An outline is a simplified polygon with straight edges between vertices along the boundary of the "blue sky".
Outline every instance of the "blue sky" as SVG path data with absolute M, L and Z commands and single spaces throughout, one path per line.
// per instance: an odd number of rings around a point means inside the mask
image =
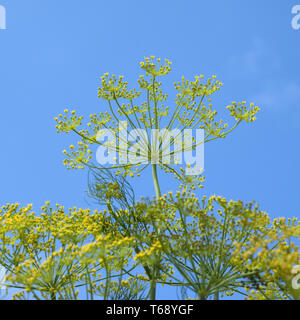
M 248 125 L 244 124 L 224 140 L 205 145 L 205 183 L 204 194 L 219 194 L 231 199 L 249 201 L 254 200 L 273 217 L 282 216 L 299 216 L 299 189 L 300 171 L 299 167 L 300 93 L 300 30 L 291 28 L 292 8 L 298 0 L 242 0 L 181 1 L 175 0 L 154 1 L 48 0 L 0 0 L 7 12 L 7 29 L 0 32 L 0 199 L 2 204 L 9 202 L 33 203 L 36 209 L 47 200 L 67 206 L 88 206 L 85 199 L 87 184 L 86 171 L 67 171 L 62 163 L 63 157 L 62 150 L 77 140 L 75 136 L 57 135 L 53 118 L 66 108 L 73 109 L 84 115 L 107 110 L 106 104 L 97 98 L 97 89 L 100 83 L 100 76 L 106 72 L 125 75 L 133 87 L 140 72 L 139 63 L 143 57 L 153 55 L 171 60 L 173 70 L 165 80 L 171 83 L 178 80 L 181 75 L 191 78 L 196 74 L 215 75 L 225 84 L 214 101 L 218 111 L 234 101 L 244 100 L 256 103 L 262 109 L 256 122 Z M 133 182 L 137 191 L 137 197 L 154 195 L 154 191 L 149 174 Z M 160 183 L 163 192 L 177 188 L 168 178 L 162 175 Z

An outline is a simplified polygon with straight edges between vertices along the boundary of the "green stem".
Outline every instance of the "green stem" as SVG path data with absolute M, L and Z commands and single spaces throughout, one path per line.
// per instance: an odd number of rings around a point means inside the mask
M 158 274 L 157 274 L 159 270 L 156 264 L 153 268 L 152 278 L 150 284 L 150 300 L 155 300 L 156 298 L 156 281 Z M 160 186 L 159 185 L 157 171 L 157 164 L 152 164 L 152 175 L 156 196 L 157 201 L 161 196 Z M 160 257 L 158 260 L 160 261 Z
M 154 186 L 156 195 L 156 199 L 158 200 L 161 196 L 160 186 L 159 185 L 157 171 L 157 164 L 152 164 L 152 174 Z

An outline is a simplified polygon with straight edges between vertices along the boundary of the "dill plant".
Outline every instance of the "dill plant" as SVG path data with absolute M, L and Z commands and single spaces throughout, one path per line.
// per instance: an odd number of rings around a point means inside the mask
M 89 195 L 103 210 L 95 210 L 76 208 L 67 209 L 60 205 L 52 206 L 47 201 L 38 214 L 34 212 L 32 206 L 22 207 L 18 204 L 8 204 L 0 208 L 0 264 L 7 269 L 6 286 L 17 290 L 14 299 L 156 299 L 157 284 L 179 288 L 182 298 L 219 299 L 224 295 L 241 294 L 247 299 L 299 299 L 299 291 L 291 288 L 292 268 L 299 263 L 299 246 L 300 228 L 298 219 L 277 219 L 273 220 L 254 203 L 245 204 L 241 201 L 227 200 L 220 196 L 200 197 L 196 195 L 204 180 L 202 175 L 188 176 L 183 167 L 177 164 L 175 148 L 169 155 L 172 162 L 167 164 L 159 158 L 157 163 L 134 162 L 125 164 L 100 165 L 93 163 L 93 147 L 104 145 L 99 139 L 99 132 L 106 128 L 119 135 L 119 121 L 126 120 L 131 130 L 143 129 L 146 134 L 141 140 L 141 153 L 150 158 L 152 149 L 148 138 L 152 129 L 161 130 L 163 126 L 180 134 L 187 128 L 205 130 L 204 139 L 189 146 L 194 149 L 197 145 L 225 137 L 241 123 L 254 121 L 259 108 L 253 104 L 247 105 L 244 101 L 226 106 L 233 123 L 224 122 L 213 107 L 211 96 L 223 86 L 214 76 L 207 79 L 201 75 L 190 81 L 183 77 L 173 85 L 177 91 L 172 108 L 167 106 L 168 95 L 163 92 L 161 79 L 171 71 L 171 61 L 146 57 L 140 66 L 145 73 L 138 78 L 139 89 L 129 89 L 124 77 L 106 74 L 102 76 L 98 96 L 107 102 L 107 111 L 92 115 L 83 128 L 83 117 L 67 110 L 56 118 L 58 132 L 73 133 L 78 136 L 77 148 L 72 144 L 69 151 L 64 150 L 66 157 L 64 164 L 69 168 L 78 169 L 89 168 Z M 138 176 L 151 166 L 155 197 L 136 201 L 134 190 L 126 178 Z M 162 194 L 159 179 L 159 169 L 173 175 L 180 183 L 178 192 Z M 107 147 L 111 153 L 123 151 L 120 145 L 113 146 L 108 143 Z M 133 158 L 137 155 L 131 152 L 132 142 L 125 142 Z M 159 150 L 163 151 L 164 145 L 159 141 Z M 179 148 L 176 153 L 184 151 Z
M 162 125 L 165 124 L 165 130 L 175 130 L 175 136 L 171 143 L 174 145 L 177 136 L 182 134 L 186 128 L 205 130 L 205 138 L 201 141 L 196 141 L 188 147 L 194 150 L 198 145 L 220 138 L 224 138 L 243 121 L 248 122 L 254 121 L 259 108 L 253 104 L 248 107 L 244 101 L 239 103 L 234 102 L 227 107 L 230 115 L 235 121 L 229 130 L 229 124 L 217 118 L 217 111 L 213 109 L 212 100 L 213 94 L 221 88 L 222 84 L 215 76 L 205 79 L 203 75 L 195 76 L 194 80 L 190 81 L 182 77 L 180 81 L 173 84 L 177 92 L 174 100 L 175 106 L 172 110 L 166 104 L 168 96 L 162 89 L 160 78 L 166 76 L 171 70 L 171 62 L 166 59 L 163 63 L 160 58 L 156 59 L 152 56 L 140 63 L 140 67 L 146 73 L 138 78 L 139 89 L 128 89 L 128 85 L 123 76 L 116 77 L 107 73 L 101 77 L 101 85 L 98 92 L 98 97 L 107 101 L 109 111 L 98 114 L 92 114 L 86 128 L 81 128 L 83 117 L 77 116 L 75 112 L 66 110 L 56 118 L 58 132 L 73 132 L 80 138 L 77 150 L 72 144 L 69 151 L 63 150 L 67 157 L 64 162 L 69 168 L 82 169 L 86 167 L 96 170 L 114 170 L 116 175 L 131 176 L 140 175 L 150 164 L 152 169 L 152 175 L 156 198 L 160 199 L 162 195 L 158 177 L 158 168 L 174 175 L 181 183 L 181 187 L 189 185 L 200 186 L 204 179 L 200 174 L 192 176 L 186 174 L 183 167 L 177 165 L 177 155 L 187 150 L 186 145 L 174 151 L 169 150 L 170 163 L 166 163 L 158 157 L 158 163 L 145 163 L 136 161 L 124 164 L 115 164 L 108 166 L 101 166 L 91 163 L 92 155 L 91 146 L 104 144 L 98 140 L 99 132 L 104 129 L 111 130 L 119 140 L 118 146 L 113 146 L 108 142 L 106 146 L 110 152 L 122 152 L 120 144 L 125 143 L 125 148 L 130 150 L 131 144 L 120 137 L 120 128 L 119 124 L 121 120 L 126 120 L 131 130 L 143 129 L 146 134 L 141 137 L 141 151 L 150 161 L 152 150 L 150 138 L 152 129 L 163 130 Z M 159 276 L 159 268 L 155 264 L 150 276 L 151 282 L 151 299 L 155 298 L 156 281 Z M 160 152 L 165 152 L 162 141 L 168 138 L 164 133 L 158 147 Z M 146 98 L 141 100 L 142 92 Z

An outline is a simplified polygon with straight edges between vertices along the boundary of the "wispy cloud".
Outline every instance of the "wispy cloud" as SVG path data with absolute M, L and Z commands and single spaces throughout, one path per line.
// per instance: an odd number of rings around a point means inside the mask
M 271 108 L 274 110 L 292 108 L 296 107 L 300 109 L 300 84 L 293 82 L 280 85 L 276 84 L 262 91 L 255 95 L 252 100 L 256 103 L 260 105 L 265 108 Z
M 261 37 L 252 38 L 248 50 L 247 50 L 232 57 L 230 61 L 231 73 L 235 76 L 243 78 L 252 76 L 257 79 L 255 87 L 256 92 L 253 93 L 250 100 L 262 107 L 271 110 L 282 110 L 287 109 L 296 111 L 300 110 L 300 82 L 290 79 L 286 81 L 280 76 L 283 68 L 279 54 L 277 51 L 269 47 L 265 41 Z
M 260 69 L 261 60 L 262 60 L 266 50 L 265 47 L 263 40 L 259 38 L 257 38 L 253 40 L 253 42 L 252 46 L 248 52 L 241 56 L 241 59 L 242 65 L 247 72 L 255 73 L 259 71 Z
M 273 51 L 270 51 L 262 38 L 256 37 L 251 40 L 248 47 L 244 52 L 236 54 L 230 57 L 228 65 L 230 70 L 230 73 L 236 76 L 245 76 L 256 75 L 264 70 L 265 70 L 266 66 L 273 69 L 278 67 L 279 63 L 278 59 L 276 55 Z
M 242 75 L 243 74 L 255 73 L 259 71 L 260 67 L 260 63 L 265 51 L 265 46 L 263 40 L 259 38 L 254 38 L 247 52 L 242 53 L 238 53 L 230 57 L 229 62 L 229 68 L 231 73 L 238 74 Z

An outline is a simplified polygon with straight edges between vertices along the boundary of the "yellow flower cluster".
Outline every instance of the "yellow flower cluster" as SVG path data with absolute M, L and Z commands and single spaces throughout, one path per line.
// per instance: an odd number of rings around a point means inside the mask
M 101 86 L 98 91 L 98 97 L 107 100 L 112 100 L 120 98 L 129 99 L 127 100 L 132 100 L 136 98 L 140 95 L 140 92 L 136 92 L 135 89 L 128 91 L 127 89 L 128 83 L 123 81 L 123 76 L 119 76 L 119 80 L 118 78 L 117 80 L 115 74 L 110 77 L 108 73 L 105 73 L 101 78 Z
M 241 121 L 243 120 L 247 122 L 251 122 L 256 120 L 255 114 L 256 115 L 260 110 L 260 108 L 256 106 L 252 103 L 250 104 L 250 108 L 247 108 L 246 103 L 245 101 L 239 103 L 233 102 L 232 101 L 232 105 L 227 106 L 227 109 L 230 111 L 230 115 L 236 119 L 236 120 Z
M 257 205 L 251 204 L 245 204 L 241 201 L 229 201 L 222 197 L 214 195 L 208 198 L 205 195 L 202 199 L 198 199 L 191 188 L 186 187 L 174 194 L 170 192 L 148 206 L 140 206 L 147 214 L 146 218 L 155 231 L 156 238 L 152 240 L 153 245 L 136 255 L 135 259 L 142 262 L 155 264 L 158 254 L 166 262 L 166 266 L 174 266 L 186 282 L 186 286 L 196 294 L 199 299 L 205 299 L 216 294 L 224 294 L 229 295 L 243 291 L 250 299 L 260 296 L 260 298 L 272 297 L 297 298 L 300 292 L 291 288 L 292 270 L 293 266 L 299 264 L 299 247 L 295 244 L 300 238 L 299 220 L 295 219 L 281 219 L 271 222 L 267 213 L 259 210 Z M 164 281 L 171 279 L 173 286 L 183 281 L 168 269 L 168 276 L 164 277 Z
M 18 299 L 25 298 L 27 294 L 37 299 L 78 299 L 77 288 L 84 288 L 88 295 L 100 295 L 96 287 L 99 279 L 107 280 L 107 274 L 116 275 L 121 274 L 124 268 L 132 257 L 134 242 L 134 237 L 124 237 L 107 231 L 112 230 L 110 218 L 103 212 L 71 208 L 67 212 L 60 204 L 52 208 L 48 202 L 41 208 L 41 212 L 38 216 L 33 212 L 31 205 L 23 208 L 16 204 L 9 204 L 0 208 L 0 264 L 6 268 L 7 272 L 6 282 L 8 287 L 14 287 L 20 290 L 13 298 Z
M 107 73 L 102 76 L 98 96 L 103 99 L 107 100 L 109 111 L 98 115 L 93 114 L 85 129 L 78 129 L 82 122 L 82 117 L 77 117 L 73 110 L 69 118 L 66 113 L 56 118 L 58 132 L 68 132 L 72 131 L 80 137 L 79 151 L 64 152 L 67 157 L 64 163 L 68 168 L 96 168 L 90 163 L 91 157 L 90 145 L 101 144 L 97 140 L 97 133 L 104 128 L 110 130 L 115 134 L 117 145 L 106 145 L 109 152 L 119 152 L 121 142 L 126 143 L 129 150 L 133 142 L 123 142 L 119 127 L 120 121 L 127 121 L 128 125 L 127 131 L 141 129 L 146 130 L 148 139 L 142 136 L 143 152 L 150 158 L 151 149 L 150 130 L 155 129 L 162 130 L 163 126 L 167 131 L 176 129 L 181 135 L 186 128 L 193 129 L 204 129 L 205 133 L 204 141 L 197 141 L 198 144 L 225 137 L 243 121 L 254 121 L 259 108 L 252 105 L 248 108 L 244 102 L 234 103 L 228 107 L 231 115 L 237 122 L 228 130 L 229 123 L 217 119 L 217 111 L 213 108 L 211 96 L 222 87 L 222 83 L 213 76 L 204 81 L 204 75 L 196 76 L 194 80 L 190 81 L 182 77 L 181 81 L 173 83 L 177 92 L 173 107 L 167 104 L 168 95 L 163 92 L 162 83 L 157 80 L 160 76 L 166 76 L 171 70 L 171 62 L 167 59 L 162 63 L 161 59 L 153 57 L 145 58 L 140 67 L 146 72 L 146 76 L 141 75 L 138 80 L 139 87 L 145 94 L 145 100 L 141 101 L 141 92 L 135 89 L 129 90 L 127 82 L 123 80 L 123 76 L 118 77 Z M 170 150 L 171 164 L 166 164 L 160 159 L 158 165 L 164 171 L 172 174 L 184 184 L 191 183 L 198 184 L 193 177 L 188 177 L 181 173 L 182 169 L 178 164 L 175 152 Z M 116 169 L 116 174 L 133 177 L 139 174 L 148 167 L 149 163 L 136 161 L 135 163 L 121 164 L 111 164 L 101 169 Z M 160 142 L 158 148 L 162 151 L 163 146 Z M 195 140 L 192 149 L 197 147 Z M 185 150 L 176 150 L 177 154 Z M 176 139 L 175 137 L 171 147 Z
M 137 261 L 141 261 L 141 260 L 145 261 L 148 265 L 152 265 L 157 263 L 158 252 L 162 249 L 161 245 L 159 241 L 155 241 L 152 246 L 143 251 L 142 251 L 135 255 L 134 259 Z
M 199 199 L 194 192 L 194 186 L 186 186 L 175 193 L 171 192 L 151 201 L 141 201 L 125 209 L 115 210 L 111 205 L 114 198 L 111 193 L 107 199 L 108 211 L 100 212 L 74 208 L 67 210 L 62 206 L 51 207 L 47 201 L 37 216 L 32 210 L 32 206 L 22 207 L 17 204 L 8 204 L 0 208 L 0 264 L 8 270 L 7 279 L 8 287 L 19 288 L 14 299 L 24 299 L 31 297 L 38 299 L 79 299 L 84 291 L 86 299 L 105 298 L 143 298 L 146 291 L 153 282 L 175 286 L 181 285 L 193 292 L 198 299 L 206 299 L 212 296 L 231 295 L 237 292 L 244 292 L 248 299 L 299 299 L 299 291 L 292 287 L 293 267 L 300 263 L 299 254 L 300 225 L 297 219 L 286 219 L 282 218 L 271 221 L 267 213 L 260 211 L 257 205 L 230 200 L 220 196 L 203 197 Z M 109 189 L 117 196 L 119 186 L 112 182 Z M 145 274 L 134 274 L 137 267 L 143 267 Z
M 68 114 L 68 109 L 64 109 L 64 114 L 60 114 L 54 119 L 57 123 L 56 128 L 58 133 L 61 132 L 65 132 L 67 133 L 73 130 L 77 130 L 75 129 L 82 124 L 83 117 L 82 116 L 80 117 L 76 116 L 75 111 L 71 111 L 71 115 L 69 119 Z
M 67 169 L 72 169 L 70 168 L 77 169 L 84 169 L 87 164 L 89 163 L 92 158 L 92 152 L 89 148 L 89 145 L 79 141 L 78 144 L 78 150 L 75 150 L 75 146 L 73 145 L 70 146 L 70 151 L 63 150 L 63 153 L 69 158 L 66 158 L 63 162 L 67 167 Z
M 237 266 L 241 264 L 249 270 L 260 270 L 260 274 L 256 280 L 261 283 L 256 289 L 249 292 L 249 298 L 252 299 L 260 297 L 260 299 L 289 299 L 293 298 L 296 299 L 300 297 L 300 291 L 292 287 L 293 267 L 300 264 L 300 249 L 299 245 L 300 233 L 300 221 L 296 218 L 281 218 L 273 220 L 270 224 L 269 221 L 262 223 L 259 233 L 251 236 L 243 248 L 237 244 L 233 261 Z
M 161 64 L 161 60 L 160 58 L 156 59 L 156 63 L 155 60 L 154 62 L 155 56 L 151 56 L 150 58 L 144 58 L 144 61 L 140 63 L 141 68 L 145 70 L 147 75 L 151 74 L 153 76 L 158 76 L 167 75 L 171 70 L 171 62 L 167 59 L 165 59 L 165 65 Z

